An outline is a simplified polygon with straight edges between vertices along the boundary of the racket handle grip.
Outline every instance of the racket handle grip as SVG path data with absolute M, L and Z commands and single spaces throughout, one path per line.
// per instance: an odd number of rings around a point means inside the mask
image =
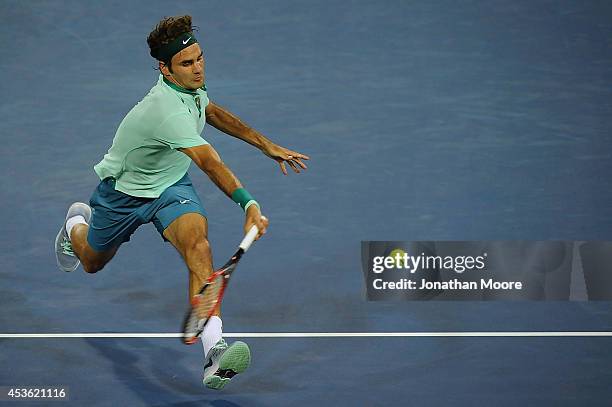
M 239 246 L 244 252 L 246 252 L 252 244 L 254 241 L 258 233 L 258 229 L 256 225 L 253 225 L 243 239 Z

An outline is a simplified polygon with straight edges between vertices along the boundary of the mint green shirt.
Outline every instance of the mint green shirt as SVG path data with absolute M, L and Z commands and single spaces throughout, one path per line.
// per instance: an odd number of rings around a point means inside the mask
M 166 80 L 160 75 L 158 82 L 138 104 L 134 106 L 121 122 L 108 152 L 100 162 L 93 167 L 101 180 L 111 176 L 116 179 L 115 189 L 129 195 L 137 197 L 157 198 L 167 188 L 182 178 L 191 164 L 191 159 L 177 149 L 209 144 L 200 136 L 205 124 L 205 108 L 209 102 L 205 86 L 195 91 L 186 90 Z

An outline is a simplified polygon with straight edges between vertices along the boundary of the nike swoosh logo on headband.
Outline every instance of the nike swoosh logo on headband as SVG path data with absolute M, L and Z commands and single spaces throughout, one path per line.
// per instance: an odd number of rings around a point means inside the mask
M 189 38 L 183 41 L 182 42 L 183 45 L 187 44 L 192 37 L 189 37 Z

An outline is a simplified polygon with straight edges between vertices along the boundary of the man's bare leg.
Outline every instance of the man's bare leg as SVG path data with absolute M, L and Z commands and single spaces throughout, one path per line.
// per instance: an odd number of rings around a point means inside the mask
M 87 239 L 88 230 L 89 226 L 85 224 L 77 224 L 72 228 L 71 235 L 71 242 L 74 251 L 80 261 L 86 273 L 95 273 L 100 270 L 110 261 L 117 251 L 118 247 L 115 247 L 107 251 L 101 252 L 96 251 L 88 244 Z
M 58 266 L 62 271 L 71 272 L 78 268 L 79 264 L 83 264 L 85 271 L 89 273 L 94 273 L 102 269 L 107 262 L 113 257 L 117 249 L 116 247 L 104 252 L 99 252 L 92 249 L 87 242 L 88 224 L 91 220 L 92 214 L 92 210 L 89 205 L 81 202 L 75 202 L 69 208 L 65 220 L 56 237 L 55 242 L 55 253 Z
M 189 300 L 198 293 L 205 281 L 213 272 L 212 256 L 207 237 L 207 222 L 205 217 L 198 213 L 186 213 L 175 220 L 164 230 L 164 235 L 172 244 L 182 256 L 189 270 Z
M 213 272 L 212 256 L 207 236 L 207 222 L 205 217 L 198 213 L 186 213 L 175 220 L 164 230 L 164 235 L 174 246 L 182 256 L 189 270 L 189 291 L 190 299 L 199 292 L 204 282 Z M 218 308 L 207 324 L 202 334 L 202 341 L 204 349 L 205 359 L 204 376 L 203 383 L 208 387 L 214 389 L 222 389 L 235 374 L 244 372 L 250 363 L 250 351 L 248 345 L 240 341 L 234 342 L 229 348 L 222 338 L 222 322 L 219 316 Z

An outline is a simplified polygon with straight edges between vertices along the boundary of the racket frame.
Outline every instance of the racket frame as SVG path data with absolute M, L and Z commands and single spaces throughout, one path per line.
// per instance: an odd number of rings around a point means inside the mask
M 219 269 L 215 271 L 212 275 L 208 277 L 200 290 L 191 300 L 191 308 L 187 313 L 183 323 L 183 342 L 188 345 L 196 343 L 204 329 L 214 312 L 218 307 L 222 300 L 231 275 L 236 268 L 238 263 L 244 254 L 249 248 L 257 236 L 258 230 L 254 224 L 240 244 L 238 249 L 232 257 Z M 186 332 L 189 325 L 193 318 L 198 318 L 193 314 L 198 314 L 199 300 L 214 279 L 221 275 L 223 279 L 222 284 L 214 306 L 209 310 L 205 318 L 199 318 L 198 321 L 198 326 L 194 332 Z M 202 319 L 206 319 L 203 324 L 199 323 Z

